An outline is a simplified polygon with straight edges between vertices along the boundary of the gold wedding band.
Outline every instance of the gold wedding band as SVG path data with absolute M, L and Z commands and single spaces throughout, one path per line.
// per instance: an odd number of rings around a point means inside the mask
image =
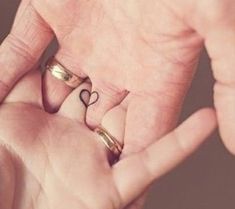
M 100 127 L 98 127 L 94 130 L 100 137 L 100 138 L 105 145 L 112 154 L 117 158 L 119 158 L 119 157 L 122 152 L 123 146 L 111 135 L 104 129 Z
M 73 73 L 67 69 L 59 62 L 54 58 L 53 58 L 49 60 L 46 66 L 46 70 L 50 71 L 52 75 L 53 76 L 58 79 L 63 81 L 69 86 L 72 88 L 75 88 L 79 86 L 84 80 L 85 79 L 81 78 Z

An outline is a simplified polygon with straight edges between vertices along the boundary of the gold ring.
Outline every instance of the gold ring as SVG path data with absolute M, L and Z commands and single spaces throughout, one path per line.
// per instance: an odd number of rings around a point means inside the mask
M 123 146 L 111 135 L 103 128 L 99 127 L 98 127 L 94 130 L 100 137 L 100 138 L 105 145 L 112 154 L 117 158 L 119 158 L 119 157 L 122 152 Z
M 63 81 L 69 86 L 73 88 L 75 88 L 79 86 L 84 80 L 85 79 L 81 78 L 73 73 L 67 69 L 59 62 L 58 62 L 54 57 L 50 59 L 46 65 L 46 70 L 50 71 L 52 75 L 53 76 L 58 79 Z

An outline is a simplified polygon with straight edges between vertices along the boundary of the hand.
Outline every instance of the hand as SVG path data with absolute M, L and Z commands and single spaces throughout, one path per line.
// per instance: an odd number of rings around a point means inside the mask
M 199 53 L 203 43 L 202 38 L 179 18 L 175 14 L 170 8 L 166 6 L 164 1 L 149 1 L 147 5 L 145 1 L 120 1 L 116 2 L 104 1 L 81 1 L 68 0 L 64 1 L 24 0 L 21 4 L 13 29 L 1 47 L 0 60 L 2 66 L 1 77 L 1 97 L 4 97 L 16 80 L 32 67 L 54 35 L 58 40 L 60 48 L 55 57 L 70 70 L 81 77 L 89 76 L 93 85 L 93 90 L 99 92 L 101 99 L 94 105 L 89 108 L 87 114 L 87 123 L 93 127 L 97 126 L 106 112 L 116 105 L 120 103 L 127 94 L 127 109 L 126 132 L 124 138 L 126 146 L 124 152 L 126 154 L 141 150 L 175 126 L 184 96 L 190 84 Z M 64 83 L 57 80 L 47 73 L 44 81 L 45 99 L 47 108 L 57 110 L 64 99 L 71 91 Z M 11 69 L 11 73 L 6 73 L 7 69 Z M 136 140 L 144 138 L 147 140 Z M 161 24 L 164 20 L 165 24 Z
M 86 108 L 78 98 L 82 89 L 90 89 L 89 84 L 85 83 L 72 92 L 63 103 L 58 113 L 50 114 L 44 111 L 42 106 L 41 85 L 39 72 L 33 71 L 21 80 L 12 91 L 0 107 L 0 208 L 4 209 L 43 208 L 52 208 L 117 209 L 122 208 L 140 195 L 149 184 L 170 170 L 193 152 L 215 128 L 216 124 L 214 111 L 210 109 L 204 109 L 193 115 L 179 127 L 148 148 L 121 160 L 111 167 L 107 160 L 108 152 L 96 133 L 87 128 L 84 122 Z M 102 125 L 114 135 L 117 139 L 121 139 L 124 133 L 125 109 L 125 104 L 120 104 L 106 114 L 102 120 Z
M 234 132 L 235 99 L 233 95 L 234 87 L 234 53 L 235 37 L 234 21 L 235 17 L 234 12 L 235 3 L 231 0 L 220 1 L 216 0 L 208 0 L 190 1 L 182 0 L 172 1 L 168 0 L 150 1 L 108 1 L 76 1 L 72 0 L 62 1 L 37 1 L 23 0 L 12 31 L 2 46 L 0 58 L 1 68 L 1 98 L 7 93 L 17 79 L 30 69 L 25 66 L 32 66 L 39 57 L 51 39 L 54 32 L 59 41 L 60 50 L 57 56 L 68 68 L 79 75 L 87 75 L 91 77 L 95 89 L 103 89 L 103 101 L 89 110 L 88 115 L 88 121 L 91 125 L 96 124 L 107 110 L 122 99 L 124 90 L 131 91 L 131 106 L 136 106 L 138 110 L 143 108 L 144 104 L 148 104 L 148 107 L 152 107 L 151 102 L 142 100 L 160 101 L 156 107 L 160 112 L 153 114 L 154 121 L 152 124 L 158 124 L 163 133 L 173 125 L 168 122 L 173 120 L 173 114 L 164 112 L 177 112 L 182 101 L 182 97 L 190 83 L 200 50 L 204 43 L 210 56 L 216 81 L 215 90 L 215 101 L 220 127 L 221 134 L 229 150 L 235 153 Z M 51 79 L 47 83 L 50 87 L 47 93 L 49 104 L 53 107 L 58 107 L 68 90 Z M 130 119 L 136 118 L 136 113 L 131 109 L 128 113 Z M 62 89 L 62 93 L 53 95 L 53 91 Z M 129 126 L 139 125 L 127 120 Z M 156 120 L 161 120 L 160 124 Z
M 197 56 L 201 48 L 202 39 L 194 33 L 189 33 L 182 37 L 174 35 L 179 31 L 178 25 L 183 32 L 186 26 L 181 23 L 174 26 L 162 25 L 160 17 L 175 21 L 175 17 L 160 2 L 155 5 L 155 1 L 149 1 L 149 5 L 142 1 L 137 1 L 134 5 L 132 1 L 122 1 L 117 3 L 108 1 L 42 1 L 22 1 L 16 20 L 11 33 L 2 45 L 2 57 L 0 54 L 0 62 L 5 69 L 12 69 L 12 73 L 2 77 L 2 86 L 9 90 L 13 83 L 17 79 L 28 70 L 28 65 L 32 67 L 55 34 L 60 46 L 56 58 L 71 71 L 82 77 L 89 76 L 93 85 L 93 91 L 99 92 L 101 99 L 87 110 L 87 123 L 93 127 L 97 126 L 106 112 L 122 101 L 125 96 L 129 93 L 125 100 L 127 112 L 125 127 L 126 131 L 124 136 L 125 146 L 122 157 L 142 150 L 173 128 L 176 123 L 183 99 L 192 77 L 194 65 L 197 61 Z M 47 73 L 44 82 L 44 94 L 47 108 L 57 110 L 66 96 L 72 90 Z M 4 54 L 8 54 L 7 63 Z M 3 97 L 7 91 L 1 91 Z M 154 23 L 150 28 L 148 22 Z M 2 70 L 4 75 L 6 70 Z
M 93 127 L 100 123 L 101 119 L 106 112 L 121 101 L 129 91 L 126 101 L 127 105 L 126 130 L 124 138 L 125 146 L 124 155 L 140 151 L 155 140 L 159 138 L 175 126 L 178 114 L 185 94 L 190 84 L 201 49 L 205 43 L 213 61 L 215 72 L 223 72 L 219 66 L 234 66 L 231 62 L 233 54 L 232 50 L 233 36 L 225 33 L 233 33 L 233 12 L 228 12 L 226 8 L 233 9 L 233 1 L 194 1 L 178 0 L 173 2 L 168 0 L 150 1 L 146 5 L 146 1 L 75 1 L 71 0 L 63 1 L 23 1 L 11 33 L 1 47 L 0 62 L 3 70 L 1 72 L 2 89 L 1 93 L 3 97 L 17 79 L 27 71 L 29 66 L 33 66 L 54 35 L 58 38 L 60 48 L 55 57 L 69 69 L 80 76 L 89 76 L 93 84 L 93 89 L 100 93 L 100 101 L 88 109 L 87 122 Z M 227 124 L 232 122 L 230 118 L 234 101 L 229 97 L 233 101 L 227 104 L 228 108 L 223 107 L 230 91 L 222 86 L 231 86 L 227 80 L 235 76 L 229 76 L 232 70 L 227 70 L 228 73 L 215 73 L 217 80 L 224 85 L 217 88 L 216 92 L 229 92 L 221 94 L 216 93 L 216 104 L 223 137 L 229 141 L 233 132 L 231 126 Z M 44 81 L 45 99 L 49 108 L 56 110 L 71 90 L 62 83 L 56 80 L 47 74 Z M 223 44 L 229 36 L 228 46 Z M 232 147 L 232 142 L 227 146 Z M 10 69 L 10 73 L 5 73 Z

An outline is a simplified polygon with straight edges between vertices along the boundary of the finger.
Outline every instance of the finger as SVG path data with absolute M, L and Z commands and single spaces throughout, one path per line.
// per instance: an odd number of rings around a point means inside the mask
M 58 111 L 58 110 L 66 97 L 71 93 L 73 89 L 66 84 L 65 82 L 60 80 L 56 78 L 48 71 L 46 71 L 44 76 L 43 83 L 44 88 L 43 89 L 44 100 L 45 108 L 50 112 L 54 112 Z M 60 64 L 80 78 L 85 79 L 87 76 L 80 70 L 79 65 L 74 61 L 78 59 L 76 58 L 70 58 L 69 60 L 68 56 L 63 56 L 61 50 L 59 50 L 57 54 L 55 56 L 56 59 Z
M 141 85 L 135 85 L 132 89 L 130 96 L 131 98 L 128 106 L 125 139 L 125 147 L 124 154 L 128 155 L 131 153 L 140 151 L 174 128 L 177 122 L 184 98 L 191 84 L 196 68 L 203 43 L 202 39 L 199 35 L 190 32 L 189 34 L 185 36 L 184 41 L 172 39 L 175 44 L 171 49 L 167 50 L 169 53 L 166 57 L 159 55 L 159 59 L 154 66 L 155 66 L 153 72 L 151 66 L 148 70 L 148 75 L 142 76 L 141 79 Z M 188 27 L 182 30 L 188 30 Z M 160 48 L 165 46 L 160 45 Z
M 30 2 L 24 1 L 22 5 L 19 7 L 19 11 L 16 17 L 15 23 L 10 33 L 6 38 L 0 47 L 0 64 L 1 68 L 0 73 L 0 101 L 5 97 L 16 81 L 32 68 L 36 63 L 45 49 L 47 47 L 53 36 L 53 34 L 49 27 L 42 19 L 37 13 L 33 7 Z
M 37 106 L 41 108 L 43 107 L 42 101 L 41 82 L 41 74 L 39 70 L 34 70 L 29 72 L 22 78 L 22 79 L 18 81 L 6 98 L 5 97 L 4 103 L 20 103 L 31 104 L 35 106 Z
M 4 147 L 0 146 L 0 208 L 3 209 L 12 209 L 13 207 L 14 196 L 15 186 L 15 173 L 13 165 L 12 160 L 9 154 Z
M 14 25 L 18 24 L 18 20 L 24 12 L 25 10 L 28 6 L 30 4 L 31 0 L 21 0 L 20 5 L 17 11 L 16 16 L 17 17 L 14 22 L 13 25 Z
M 148 194 L 146 191 L 145 193 L 144 193 L 130 204 L 125 207 L 125 209 L 140 209 L 144 208 L 144 205 L 146 201 Z
M 92 128 L 96 127 L 100 124 L 102 119 L 106 112 L 107 112 L 114 107 L 121 103 L 122 100 L 126 97 L 127 93 L 126 91 L 117 91 L 119 90 L 108 89 L 107 87 L 103 86 L 103 88 L 96 86 L 98 85 L 93 84 L 92 92 L 94 92 L 91 96 L 90 100 L 90 104 L 93 104 L 88 107 L 86 121 L 88 125 Z M 97 93 L 98 95 L 98 100 L 97 97 Z
M 113 137 L 114 137 L 117 142 L 122 146 L 124 146 L 124 140 L 125 126 L 126 110 L 120 105 L 118 105 L 107 112 L 104 116 L 101 123 L 102 128 L 103 128 Z M 113 157 L 112 154 L 105 146 L 104 144 L 104 147 L 106 151 L 107 157 L 109 159 L 109 163 L 113 161 Z M 114 159 L 114 161 L 116 160 L 118 159 Z
M 72 92 L 69 95 L 65 100 L 61 106 L 60 110 L 59 110 L 58 114 L 62 115 L 65 117 L 69 118 L 78 122 L 84 123 L 85 121 L 85 117 L 87 106 L 89 102 L 91 87 L 91 86 L 90 82 L 84 82 Z
M 107 130 L 117 139 L 119 143 L 123 145 L 124 143 L 125 125 L 126 114 L 126 110 L 121 106 L 123 105 L 118 105 L 107 112 L 104 116 L 102 120 L 101 125 L 103 127 Z
M 114 107 L 104 114 L 104 116 L 101 121 L 101 124 L 98 126 L 101 126 L 107 133 L 109 135 L 116 140 L 119 144 L 119 145 L 124 146 L 124 138 L 125 128 L 126 108 L 121 104 L 115 107 Z M 115 156 L 106 146 L 100 139 L 99 137 L 98 139 L 99 143 L 103 146 L 103 149 L 110 164 L 111 165 L 113 165 L 118 160 L 119 156 Z
M 175 130 L 164 137 L 159 141 L 155 143 L 145 150 L 120 161 L 114 168 L 114 176 L 117 187 L 122 199 L 125 204 L 137 197 L 140 193 L 156 179 L 160 177 L 172 169 L 195 151 L 198 147 L 212 132 L 216 126 L 216 119 L 214 111 L 211 109 L 203 109 L 193 115 Z
M 58 111 L 61 105 L 64 101 L 67 96 L 71 93 L 73 89 L 64 83 L 63 81 L 59 80 L 53 76 L 51 74 L 49 71 L 45 71 L 43 78 L 43 100 L 45 108 L 47 111 L 53 113 Z
M 176 105 L 176 101 L 172 102 L 169 98 L 169 102 L 168 100 L 164 102 L 162 97 L 157 99 L 152 97 L 147 96 L 136 96 L 130 93 L 129 97 L 129 101 L 127 109 L 126 124 L 126 130 L 124 139 L 125 143 L 125 147 L 124 148 L 122 158 L 136 152 L 138 152 L 144 149 L 149 145 L 158 139 L 168 131 L 172 129 L 176 124 L 180 110 L 180 105 Z M 169 106 L 165 103 L 168 101 Z M 174 103 L 175 107 L 171 108 Z
M 235 30 L 234 23 L 235 19 L 225 18 L 227 19 L 221 19 L 222 22 L 226 22 L 226 24 L 217 24 L 214 20 L 208 29 L 207 27 L 208 32 L 205 36 L 205 41 L 207 50 L 212 62 L 213 73 L 216 79 L 216 83 L 214 89 L 214 97 L 215 105 L 217 113 L 220 132 L 223 142 L 224 140 L 225 145 L 231 153 L 235 154 L 235 140 L 234 142 L 235 132 L 234 126 L 235 118 L 235 98 L 234 94 L 235 90 L 235 73 L 234 69 L 235 63 Z

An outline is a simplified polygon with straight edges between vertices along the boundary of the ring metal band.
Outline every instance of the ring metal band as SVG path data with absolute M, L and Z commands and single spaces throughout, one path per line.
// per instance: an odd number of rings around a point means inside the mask
M 94 130 L 100 137 L 102 141 L 109 150 L 115 157 L 119 158 L 119 157 L 122 152 L 123 146 L 111 135 L 104 129 L 100 127 L 99 127 Z
M 46 70 L 50 71 L 52 75 L 53 76 L 58 79 L 63 81 L 69 86 L 73 88 L 75 88 L 79 86 L 84 80 L 85 79 L 81 78 L 73 73 L 67 69 L 59 62 L 53 57 L 48 62 L 46 66 Z

